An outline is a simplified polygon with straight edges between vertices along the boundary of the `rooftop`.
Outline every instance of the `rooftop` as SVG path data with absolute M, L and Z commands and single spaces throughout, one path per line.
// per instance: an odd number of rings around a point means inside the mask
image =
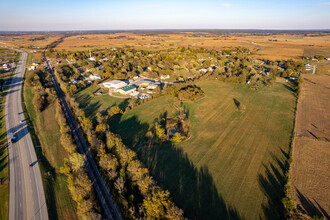
M 130 86 L 126 86 L 121 89 L 126 92 L 133 89 L 136 89 L 136 86 L 134 85 L 128 85 Z

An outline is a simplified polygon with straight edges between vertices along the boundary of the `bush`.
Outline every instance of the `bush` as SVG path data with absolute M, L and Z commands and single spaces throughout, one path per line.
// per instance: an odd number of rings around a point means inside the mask
M 183 139 L 183 138 L 179 132 L 176 132 L 170 140 L 172 142 L 176 143 L 180 143 Z
M 289 210 L 287 211 L 292 212 L 295 208 L 294 202 L 291 200 L 291 198 L 286 197 L 282 199 L 282 202 L 286 210 Z
M 123 114 L 123 112 L 118 106 L 115 106 L 111 107 L 108 111 L 109 116 L 111 117 L 115 115 L 122 114 Z

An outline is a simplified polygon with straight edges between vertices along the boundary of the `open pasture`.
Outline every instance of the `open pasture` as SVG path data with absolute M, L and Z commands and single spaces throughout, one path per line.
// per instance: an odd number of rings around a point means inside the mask
M 287 162 L 291 136 L 296 98 L 289 85 L 284 83 L 277 83 L 271 88 L 263 87 L 258 91 L 250 90 L 247 85 L 234 84 L 215 81 L 202 81 L 198 83 L 207 96 L 195 102 L 185 102 L 184 106 L 188 109 L 192 132 L 192 137 L 181 144 L 144 147 L 139 144 L 144 137 L 148 128 L 160 114 L 166 112 L 169 116 L 175 112 L 173 96 L 163 96 L 137 107 L 114 120 L 110 123 L 110 127 L 115 133 L 119 133 L 126 144 L 136 150 L 140 158 L 149 169 L 159 184 L 170 191 L 174 200 L 185 212 L 188 217 L 195 219 L 218 219 L 225 216 L 235 219 L 240 217 L 250 219 L 273 217 L 280 218 L 282 212 L 280 200 L 283 196 L 283 170 Z M 80 99 L 86 111 L 93 112 L 87 107 L 93 104 L 96 98 Z M 239 112 L 236 105 L 238 100 L 246 106 L 246 112 Z M 94 109 L 96 112 L 104 107 Z

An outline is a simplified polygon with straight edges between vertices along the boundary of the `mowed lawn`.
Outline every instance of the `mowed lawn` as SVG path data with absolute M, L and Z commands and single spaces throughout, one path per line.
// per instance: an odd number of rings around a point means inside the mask
M 124 110 L 127 104 L 127 99 L 122 99 L 113 97 L 108 95 L 108 90 L 106 89 L 102 89 L 96 85 L 92 85 L 81 91 L 74 95 L 74 98 L 80 103 L 80 107 L 84 109 L 86 116 L 92 118 L 90 119 L 94 119 L 97 112 L 99 112 L 107 110 L 113 106 L 117 105 L 119 106 Z M 104 94 L 100 96 L 94 96 L 93 94 L 100 91 Z
M 160 114 L 166 111 L 170 116 L 175 112 L 173 96 L 163 96 L 137 107 L 111 122 L 110 129 L 116 133 L 120 134 L 127 145 L 136 151 L 143 162 L 150 170 L 155 180 L 164 188 L 169 190 L 174 201 L 184 210 L 187 217 L 194 219 L 223 219 L 227 217 L 233 219 L 243 218 L 248 219 L 275 219 L 282 218 L 283 212 L 280 201 L 283 196 L 283 172 L 287 161 L 292 132 L 296 98 L 288 85 L 284 83 L 276 83 L 272 88 L 264 87 L 257 91 L 249 89 L 247 85 L 243 85 L 216 81 L 202 81 L 197 84 L 204 90 L 207 96 L 197 101 L 183 103 L 188 108 L 192 132 L 191 138 L 179 144 L 148 147 L 143 147 L 138 143 L 144 136 L 148 128 Z M 86 107 L 97 102 L 100 110 L 106 108 L 105 103 L 100 105 L 101 100 L 89 99 L 85 97 L 86 102 L 81 104 Z M 242 113 L 238 111 L 234 99 L 246 105 L 246 111 Z
M 42 153 L 40 150 L 41 148 L 37 147 L 36 151 L 42 175 L 48 211 L 49 217 L 51 219 L 69 219 L 73 220 L 78 218 L 76 214 L 76 205 L 71 196 L 67 186 L 67 179 L 65 175 L 60 173 L 60 168 L 64 163 L 64 159 L 68 157 L 67 153 L 60 143 L 60 128 L 55 118 L 55 109 L 54 105 L 50 105 L 40 113 L 37 114 L 32 103 L 33 97 L 33 92 L 31 88 L 25 85 L 24 88 L 24 99 L 28 115 L 27 122 L 34 127 L 34 131 L 38 137 L 37 142 L 34 138 L 34 143 L 42 146 Z
M 227 204 L 235 208 L 242 217 L 249 219 L 254 219 L 275 216 L 271 214 L 272 210 L 276 212 L 276 207 L 280 207 L 280 200 L 282 195 L 283 169 L 287 159 L 291 137 L 296 99 L 290 90 L 282 84 L 277 84 L 272 88 L 264 88 L 260 91 L 253 91 L 242 85 L 225 83 L 211 82 L 204 81 L 199 84 L 206 93 L 206 97 L 194 103 L 186 104 L 192 112 L 191 116 L 192 130 L 193 135 L 191 139 L 177 146 L 182 148 L 197 167 L 207 166 L 219 192 Z M 242 113 L 238 112 L 234 100 L 235 98 L 246 106 L 246 111 Z

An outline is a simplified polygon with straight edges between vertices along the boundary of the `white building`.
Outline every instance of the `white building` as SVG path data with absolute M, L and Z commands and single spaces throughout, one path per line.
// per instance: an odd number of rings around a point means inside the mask
M 142 80 L 134 82 L 135 85 L 139 87 L 141 86 L 145 87 L 152 83 L 153 82 L 145 80 Z
M 151 89 L 152 90 L 157 88 L 159 86 L 157 84 L 153 83 L 149 84 L 147 87 L 147 89 Z
M 171 77 L 168 75 L 161 75 L 160 79 L 169 79 Z
M 97 75 L 93 75 L 93 74 L 89 76 L 89 79 L 92 81 L 97 80 L 101 80 L 101 77 Z
M 103 83 L 103 86 L 107 88 L 112 88 L 119 89 L 126 86 L 127 84 L 126 82 L 119 80 L 111 80 L 113 81 L 108 81 Z
M 30 66 L 32 67 L 28 68 L 28 70 L 34 70 L 38 67 L 34 66 Z
M 145 99 L 149 98 L 149 95 L 148 94 L 140 93 L 139 93 L 137 97 L 139 99 Z

